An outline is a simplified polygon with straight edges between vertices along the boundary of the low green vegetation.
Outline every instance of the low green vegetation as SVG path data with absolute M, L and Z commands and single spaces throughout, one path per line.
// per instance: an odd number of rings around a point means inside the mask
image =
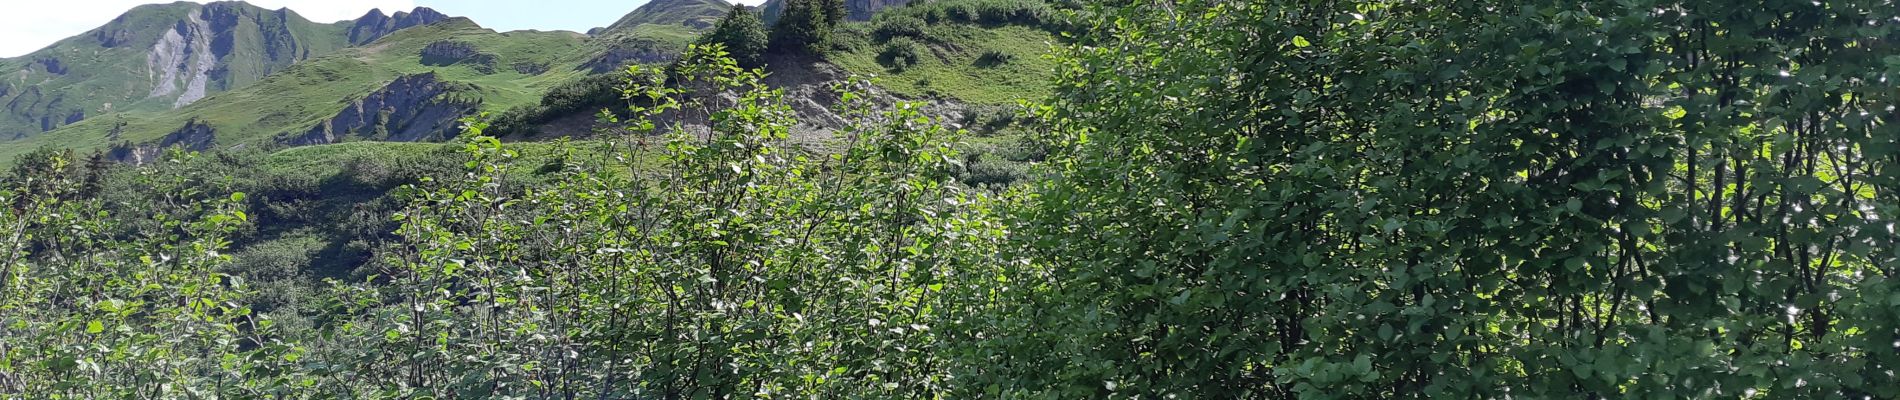
M 116 143 L 154 143 L 196 119 L 215 129 L 219 146 L 271 147 L 276 137 L 300 133 L 339 113 L 348 103 L 376 90 L 401 76 L 434 72 L 440 80 L 464 84 L 474 92 L 463 96 L 480 100 L 482 109 L 498 111 L 538 101 L 548 89 L 586 74 L 578 70 L 580 49 L 587 43 L 581 37 L 565 32 L 491 32 L 462 19 L 404 30 L 369 45 L 346 50 L 298 64 L 259 83 L 210 97 L 177 111 L 158 113 L 131 113 L 93 119 L 49 133 L 0 146 L 0 159 L 14 159 L 25 152 L 46 146 L 87 150 L 103 149 Z M 510 67 L 488 69 L 477 63 L 457 62 L 448 65 L 426 66 L 421 55 L 424 48 L 440 42 L 462 43 L 483 54 L 506 55 L 490 65 L 507 65 L 521 62 L 553 66 L 536 74 L 525 74 Z
M 837 27 L 843 23 L 847 12 L 843 0 L 786 0 L 782 11 L 774 22 L 770 34 L 768 48 L 773 52 L 781 54 L 799 54 L 822 55 L 827 53 Z
M 348 46 L 349 23 L 315 23 L 293 13 L 280 13 L 237 1 L 206 5 L 185 2 L 142 5 L 90 32 L 59 41 L 46 48 L 18 58 L 0 59 L 0 68 L 7 76 L 0 88 L 0 142 L 36 136 L 43 131 L 114 112 L 161 112 L 173 109 L 190 90 L 195 71 L 185 68 L 192 62 L 209 62 L 217 65 L 217 71 L 206 71 L 201 90 L 208 94 L 246 86 L 310 58 L 330 54 Z M 192 44 L 176 31 L 193 19 L 208 24 L 215 20 L 221 30 L 204 32 L 207 48 L 183 53 Z M 166 48 L 182 52 L 168 54 L 155 49 L 164 40 L 176 40 Z M 179 65 L 154 67 L 162 59 Z M 27 16 L 33 18 L 59 18 L 55 16 Z M 158 89 L 169 82 L 171 90 Z
M 930 25 L 928 40 L 899 35 L 881 43 L 865 40 L 846 45 L 847 50 L 834 53 L 828 59 L 849 72 L 874 77 L 878 85 L 901 95 L 916 98 L 946 98 L 979 105 L 1014 104 L 1020 100 L 1043 98 L 1051 93 L 1050 80 L 1058 64 L 1044 56 L 1058 43 L 1055 36 L 1036 28 L 1017 26 L 986 28 L 964 24 Z M 870 34 L 857 37 L 870 38 Z
M 769 43 L 769 38 L 764 25 L 754 11 L 743 5 L 733 7 L 714 29 L 699 39 L 700 44 L 718 44 L 727 50 L 740 65 L 747 68 L 757 68 L 763 66 L 763 59 Z
M 587 142 L 506 143 L 478 119 L 452 144 L 351 143 L 276 151 L 170 152 L 161 162 L 125 167 L 63 150 L 36 151 L 0 181 L 0 396 L 59 398 L 1184 398 L 1900 398 L 1900 234 L 1900 139 L 1886 123 L 1900 96 L 1882 80 L 1896 69 L 1877 38 L 1900 37 L 1900 10 L 1840 1 L 1713 2 L 1438 1 L 1329 4 L 1189 0 L 1091 9 L 1097 20 L 1057 45 L 1048 95 L 1020 103 L 1025 112 L 987 104 L 961 122 L 929 119 L 918 102 L 881 106 L 851 81 L 835 92 L 844 124 L 820 153 L 793 139 L 797 103 L 715 45 L 694 46 L 663 70 L 635 66 L 619 78 L 620 110 L 601 116 L 613 129 Z M 1048 32 L 1014 23 L 968 31 L 931 22 L 923 35 L 866 36 L 832 43 L 833 57 L 867 56 L 896 39 L 1005 67 L 1030 61 L 1003 47 L 958 48 L 957 32 Z M 903 74 L 934 68 L 926 56 Z

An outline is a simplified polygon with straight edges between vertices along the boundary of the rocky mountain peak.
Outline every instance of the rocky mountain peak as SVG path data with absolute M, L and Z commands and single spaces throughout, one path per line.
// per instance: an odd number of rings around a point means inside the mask
M 362 17 L 356 20 L 349 32 L 349 42 L 353 45 L 367 44 L 396 31 L 407 28 L 431 24 L 450 19 L 449 16 L 427 7 L 418 7 L 408 12 L 399 11 L 392 15 L 386 15 L 379 9 L 374 9 Z

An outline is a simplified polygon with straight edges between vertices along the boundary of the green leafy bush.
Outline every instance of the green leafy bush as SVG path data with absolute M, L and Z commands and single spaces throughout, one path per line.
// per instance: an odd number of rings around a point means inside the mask
M 1029 105 L 1036 133 L 1019 146 L 996 139 L 970 146 L 905 102 L 880 110 L 852 89 L 837 94 L 846 121 L 829 152 L 813 152 L 791 138 L 795 112 L 782 93 L 711 46 L 693 46 L 669 72 L 624 75 L 628 134 L 554 145 L 551 158 L 532 159 L 472 120 L 455 156 L 410 165 L 313 159 L 254 169 L 253 154 L 169 152 L 154 165 L 114 167 L 60 149 L 37 152 L 0 181 L 0 396 L 42 398 L 1900 398 L 1892 372 L 1900 363 L 1900 252 L 1890 215 L 1900 215 L 1900 137 L 1885 122 L 1900 96 L 1883 79 L 1894 69 L 1877 39 L 1895 36 L 1900 10 L 1845 1 L 1587 3 L 1556 0 L 1325 5 L 1191 0 L 1100 10 L 1105 19 L 1066 51 L 1056 98 Z M 296 287 L 288 267 L 341 244 L 268 225 L 307 213 L 350 214 L 349 229 L 373 232 L 348 241 L 377 255 L 352 279 Z M 377 198 L 374 188 L 401 182 L 398 200 L 327 205 L 294 203 L 318 191 Z M 542 170 L 541 180 L 522 180 L 518 168 Z M 316 177 L 273 179 L 287 169 Z
M 768 44 L 768 36 L 763 24 L 757 15 L 744 5 L 737 5 L 732 8 L 724 19 L 720 21 L 713 31 L 706 34 L 698 41 L 702 44 L 721 44 L 741 66 L 748 68 L 762 67 L 762 57 Z
M 783 11 L 776 21 L 770 34 L 769 47 L 772 51 L 787 54 L 822 54 L 829 48 L 830 38 L 834 29 L 842 23 L 846 12 L 842 0 L 786 0 Z
M 898 37 L 887 42 L 878 56 L 879 63 L 895 70 L 903 70 L 919 63 L 923 54 L 927 54 L 928 50 L 922 45 L 907 37 Z
M 974 62 L 975 65 L 980 67 L 991 68 L 1004 65 L 1014 61 L 1015 55 L 996 50 L 985 50 Z
M 902 14 L 889 14 L 892 16 L 876 18 L 872 21 L 873 33 L 877 40 L 887 41 L 899 37 L 907 37 L 917 39 L 923 39 L 927 38 L 926 30 L 927 26 L 923 20 L 913 16 Z
M 961 23 L 992 25 L 1012 24 L 1041 27 L 1057 30 L 1067 29 L 1066 19 L 1045 1 L 1041 0 L 945 0 L 943 1 L 915 2 L 883 11 L 874 18 L 874 22 L 904 19 L 914 19 L 930 24 Z

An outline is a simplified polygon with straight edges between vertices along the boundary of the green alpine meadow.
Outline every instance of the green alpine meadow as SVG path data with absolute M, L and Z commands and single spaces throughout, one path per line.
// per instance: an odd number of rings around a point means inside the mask
M 61 4 L 0 3 L 0 24 L 54 24 L 27 11 L 112 6 L 104 25 L 61 26 L 65 39 L 0 38 L 39 49 L 0 56 L 0 399 L 1900 399 L 1900 125 L 1900 5 L 1888 0 L 756 0 L 652 0 L 623 2 L 544 0 L 508 15 L 481 1 L 223 1 L 141 4 L 135 0 L 90 0 Z M 329 22 L 340 4 L 404 4 Z M 564 25 L 513 29 L 529 19 Z

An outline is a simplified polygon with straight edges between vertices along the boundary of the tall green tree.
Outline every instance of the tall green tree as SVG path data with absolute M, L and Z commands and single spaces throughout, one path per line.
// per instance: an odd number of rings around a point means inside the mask
M 830 41 L 830 35 L 837 26 L 842 23 L 847 13 L 842 0 L 788 0 L 771 33 L 770 48 L 776 52 L 794 54 L 823 54 Z
M 711 44 L 715 43 L 723 45 L 729 54 L 742 68 L 757 68 L 763 66 L 763 55 L 768 44 L 768 34 L 759 16 L 745 5 L 735 5 L 725 18 L 720 21 L 713 31 L 706 34 L 700 40 L 700 44 Z
M 1039 188 L 1021 236 L 1052 278 L 1016 326 L 1041 326 L 992 336 L 998 376 L 981 384 L 1025 397 L 1142 398 L 1882 398 L 1900 395 L 1891 371 L 1900 367 L 1900 295 L 1892 216 L 1900 210 L 1900 128 L 1889 124 L 1898 98 L 1887 81 L 1897 70 L 1889 41 L 1900 38 L 1899 9 L 1870 1 L 1622 1 L 1242 2 L 1187 0 L 1109 10 L 1067 58 L 1057 98 L 1042 115 L 1052 126 L 1056 177 Z

